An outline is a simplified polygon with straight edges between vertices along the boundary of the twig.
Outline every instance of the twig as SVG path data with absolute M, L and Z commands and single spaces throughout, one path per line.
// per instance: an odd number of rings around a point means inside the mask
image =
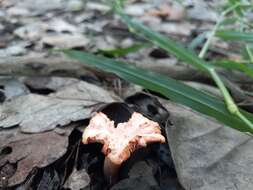
M 50 76 L 73 77 L 80 77 L 86 75 L 90 75 L 94 73 L 99 76 L 100 75 L 104 76 L 104 73 L 80 63 L 77 61 L 75 61 L 61 57 L 57 57 L 29 56 L 22 56 L 20 57 L 8 57 L 0 59 L 0 75 L 3 76 Z

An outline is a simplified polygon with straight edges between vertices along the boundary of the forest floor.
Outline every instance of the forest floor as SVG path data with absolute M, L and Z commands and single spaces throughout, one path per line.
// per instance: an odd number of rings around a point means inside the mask
M 127 82 L 114 75 L 93 69 L 69 58 L 53 50 L 63 48 L 87 51 L 112 57 L 110 50 L 138 46 L 143 47 L 117 58 L 146 69 L 161 73 L 183 82 L 195 88 L 212 94 L 220 98 L 221 94 L 209 77 L 184 64 L 171 55 L 156 47 L 152 46 L 129 31 L 119 18 L 104 1 L 60 0 L 0 0 L 0 126 L 0 189 L 132 189 L 215 190 L 250 190 L 253 185 L 253 163 L 252 137 L 229 128 L 203 115 L 181 105 L 172 102 L 143 89 L 139 86 Z M 81 133 L 87 124 L 94 111 L 106 106 L 110 112 L 122 112 L 122 102 L 139 107 L 142 112 L 155 118 L 162 126 L 167 143 L 150 147 L 150 151 L 140 158 L 133 159 L 122 166 L 120 180 L 109 188 L 104 181 L 101 165 L 103 158 L 98 145 L 90 148 L 81 144 Z M 142 22 L 154 30 L 181 42 L 196 52 L 200 51 L 203 42 L 197 42 L 196 37 L 213 28 L 220 15 L 220 8 L 225 1 L 186 0 L 181 2 L 170 0 L 153 0 L 145 1 L 129 0 L 124 9 L 126 13 Z M 241 89 L 253 90 L 252 80 L 235 72 L 223 71 L 222 75 L 229 81 L 233 98 L 238 102 L 250 99 L 243 94 Z M 239 59 L 236 45 L 214 38 L 206 59 L 216 58 Z M 121 102 L 115 109 L 113 102 Z M 169 116 L 172 125 L 166 125 Z

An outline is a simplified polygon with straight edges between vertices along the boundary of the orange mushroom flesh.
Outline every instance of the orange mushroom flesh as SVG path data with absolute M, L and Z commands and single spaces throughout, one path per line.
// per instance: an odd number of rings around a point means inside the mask
M 128 122 L 120 123 L 115 128 L 114 122 L 109 119 L 106 115 L 101 112 L 95 114 L 95 116 L 91 118 L 89 125 L 85 128 L 82 139 L 82 142 L 85 144 L 96 142 L 103 144 L 102 152 L 105 154 L 104 169 L 104 175 L 107 180 L 110 184 L 114 184 L 117 180 L 118 171 L 122 163 L 130 157 L 131 153 L 138 149 L 138 148 L 145 147 L 150 143 L 157 142 L 165 143 L 165 139 L 161 132 L 160 127 L 158 123 L 150 120 L 139 113 L 134 112 Z

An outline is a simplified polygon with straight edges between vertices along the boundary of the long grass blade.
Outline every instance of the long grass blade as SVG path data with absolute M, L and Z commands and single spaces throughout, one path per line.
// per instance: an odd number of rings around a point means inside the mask
M 209 65 L 205 63 L 205 61 L 199 58 L 195 53 L 179 44 L 176 42 L 154 31 L 130 18 L 130 17 L 123 13 L 118 9 L 115 9 L 118 14 L 120 15 L 123 20 L 128 26 L 132 32 L 136 33 L 140 36 L 153 43 L 163 49 L 175 55 L 175 56 L 189 64 L 190 64 L 202 71 L 208 72 L 208 69 Z
M 229 126 L 244 132 L 249 132 L 253 134 L 253 130 L 249 128 L 246 124 L 236 117 L 228 112 L 224 103 L 216 98 L 212 96 L 185 85 L 182 83 L 162 75 L 157 74 L 153 72 L 138 68 L 134 65 L 114 60 L 100 56 L 96 56 L 92 54 L 78 51 L 74 50 L 64 50 L 64 53 L 70 57 L 78 60 L 88 65 L 113 73 L 126 80 L 142 86 L 145 88 L 158 92 L 172 100 L 178 102 L 191 108 L 201 113 L 208 115 Z M 253 121 L 253 115 L 242 110 L 240 110 L 249 120 Z
M 223 40 L 240 41 L 249 42 L 253 42 L 253 33 L 248 32 L 244 32 L 233 30 L 221 30 L 216 32 L 216 36 L 223 39 Z
M 237 62 L 238 61 L 226 60 L 219 60 L 212 62 L 212 65 L 219 67 L 220 67 L 230 70 L 236 70 L 242 72 L 246 75 L 252 78 L 253 80 L 253 64 L 249 63 L 250 62 L 245 63 Z

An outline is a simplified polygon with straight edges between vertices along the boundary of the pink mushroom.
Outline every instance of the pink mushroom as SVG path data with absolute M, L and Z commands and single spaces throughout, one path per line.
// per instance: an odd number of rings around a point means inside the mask
M 132 152 L 139 148 L 144 147 L 149 143 L 158 142 L 165 143 L 165 138 L 161 134 L 160 127 L 158 123 L 150 120 L 139 113 L 134 112 L 128 122 L 120 123 L 115 128 L 114 121 L 111 121 L 106 115 L 101 112 L 92 117 L 89 124 L 84 131 L 83 136 L 82 143 L 86 144 L 94 142 L 98 142 L 103 144 L 102 152 L 105 154 L 104 169 L 104 175 L 107 180 L 111 184 L 115 183 L 117 179 L 117 174 L 121 164 L 129 158 Z

